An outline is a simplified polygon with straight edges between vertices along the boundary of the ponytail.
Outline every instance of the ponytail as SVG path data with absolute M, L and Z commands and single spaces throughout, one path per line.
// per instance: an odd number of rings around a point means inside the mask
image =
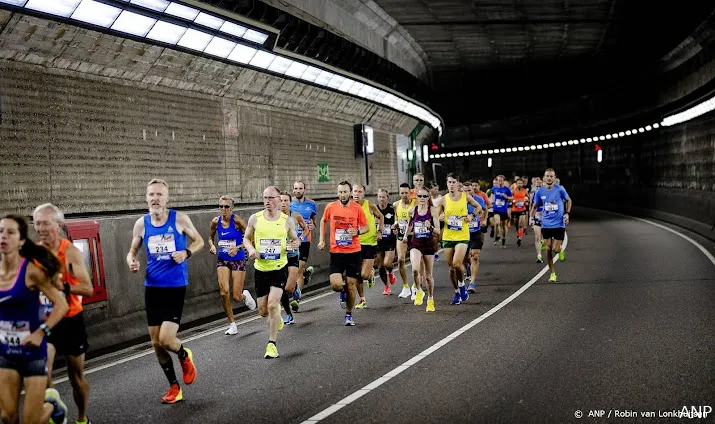
M 28 226 L 27 222 L 23 216 L 15 214 L 8 214 L 1 219 L 10 219 L 16 222 L 19 228 L 20 239 L 25 241 L 19 253 L 23 257 L 36 263 L 43 271 L 49 279 L 53 279 L 61 270 L 61 264 L 58 258 L 44 246 L 36 245 L 33 241 L 28 239 Z

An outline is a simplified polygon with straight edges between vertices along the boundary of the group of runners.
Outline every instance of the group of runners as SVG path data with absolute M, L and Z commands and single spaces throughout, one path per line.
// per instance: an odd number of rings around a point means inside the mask
M 542 240 L 551 272 L 549 281 L 557 281 L 553 257 L 564 254 L 561 247 L 572 204 L 564 188 L 557 184 L 553 169 L 547 169 L 542 179 L 534 179 L 528 192 L 522 178 L 514 181 L 513 191 L 500 175 L 486 194 L 477 184 L 450 173 L 446 178 L 447 192 L 442 196 L 436 183 L 427 189 L 423 174 L 415 174 L 412 186 L 400 184 L 398 201 L 390 202 L 388 189 L 377 189 L 377 203 L 365 199 L 365 185 L 343 181 L 337 185 L 337 199 L 326 206 L 319 221 L 317 204 L 307 197 L 304 182 L 294 182 L 292 193 L 270 186 L 263 191 L 263 209 L 244 220 L 234 212 L 234 199 L 224 195 L 218 200 L 219 215 L 212 220 L 207 241 L 210 253 L 217 255 L 217 274 L 222 304 L 229 322 L 226 335 L 238 334 L 231 302 L 243 302 L 267 320 L 268 338 L 264 358 L 278 358 L 277 340 L 280 329 L 295 322 L 293 313 L 299 310 L 302 291 L 314 272 L 308 263 L 314 229 L 318 227 L 318 250 L 329 250 L 329 286 L 339 294 L 340 306 L 345 310 L 344 325 L 354 326 L 353 310 L 366 307 L 365 287 L 373 288 L 377 272 L 384 286 L 383 294 L 389 296 L 396 281 L 394 263 L 403 283 L 398 298 L 407 298 L 420 307 L 426 301 L 425 312 L 435 312 L 433 264 L 441 247 L 448 266 L 454 293 L 450 305 L 464 303 L 476 289 L 481 250 L 489 227 L 495 244 L 504 243 L 512 220 L 517 228 L 517 246 L 530 226 L 534 230 L 538 262 L 542 262 Z M 43 204 L 32 213 L 38 241 L 28 239 L 28 224 L 24 217 L 10 214 L 0 219 L 0 404 L 3 423 L 18 424 L 20 392 L 25 389 L 22 423 L 66 423 L 67 408 L 52 385 L 51 368 L 56 354 L 64 355 L 78 413 L 77 423 L 86 423 L 89 386 L 84 375 L 84 356 L 88 346 L 82 311 L 82 297 L 93 295 L 92 283 L 79 250 L 68 239 L 61 237 L 64 215 L 55 205 Z M 126 261 L 129 271 L 138 272 L 142 267 L 138 255 L 141 245 L 146 250 L 145 305 L 149 336 L 158 361 L 170 386 L 160 401 L 171 404 L 183 400 L 183 392 L 175 372 L 173 355 L 179 360 L 183 384 L 192 384 L 198 376 L 192 353 L 177 337 L 188 283 L 188 261 L 206 244 L 186 213 L 168 208 L 169 184 L 157 178 L 148 183 L 146 197 L 149 212 L 136 220 Z M 247 262 L 253 260 L 255 298 L 244 288 Z M 408 254 L 413 271 L 409 277 L 406 265 Z

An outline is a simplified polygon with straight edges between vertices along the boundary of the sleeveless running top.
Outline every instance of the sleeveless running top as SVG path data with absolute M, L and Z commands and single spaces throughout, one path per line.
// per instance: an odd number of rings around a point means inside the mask
M 395 210 L 392 204 L 388 203 L 385 209 L 381 209 L 378 204 L 378 208 L 383 215 L 384 219 L 384 226 L 382 229 L 378 229 L 382 232 L 383 241 L 387 238 L 394 237 L 394 233 L 392 231 L 392 227 L 395 222 Z M 379 220 L 376 224 L 376 227 L 379 223 Z
M 466 193 L 462 192 L 459 200 L 455 201 L 451 200 L 451 196 L 449 194 L 445 195 L 445 206 L 444 211 L 446 224 L 443 235 L 443 241 L 468 241 L 470 238 L 468 226 L 465 220 L 467 215 L 467 206 Z
M 44 322 L 42 310 L 37 291 L 29 289 L 25 283 L 27 269 L 29 262 L 23 257 L 18 274 L 12 287 L 6 290 L 0 290 L 0 330 L 0 356 L 29 360 L 46 358 L 47 354 L 46 340 L 44 337 L 39 348 L 24 346 L 20 343 Z
M 258 253 L 258 257 L 255 261 L 254 268 L 260 271 L 265 272 L 280 270 L 287 265 L 287 261 L 286 242 L 288 234 L 286 227 L 287 215 L 281 213 L 278 219 L 274 221 L 270 221 L 264 217 L 264 211 L 260 211 L 255 214 L 256 220 L 255 230 L 254 234 L 255 246 Z
M 469 221 L 469 230 L 470 234 L 478 232 L 481 230 L 481 224 L 480 215 L 474 214 L 475 208 L 471 204 L 467 203 L 467 210 L 469 215 L 473 215 L 472 221 Z M 482 197 L 476 194 L 472 195 L 475 200 L 482 208 L 482 209 L 486 209 L 486 204 Z
M 526 202 L 528 193 L 526 189 L 522 188 L 521 190 L 517 189 L 513 191 L 513 202 L 512 211 L 517 212 L 521 212 L 526 210 Z
M 287 249 L 287 257 L 291 257 L 291 258 L 299 255 L 300 251 L 300 249 L 288 249 L 288 246 Z M 301 238 L 302 230 L 302 229 L 298 223 L 298 221 L 295 217 L 295 215 L 293 215 L 293 219 L 294 217 L 296 231 L 298 238 Z M 291 242 L 289 234 L 287 234 L 286 241 L 286 247 Z M 300 215 L 300 214 L 296 212 L 295 214 Z
M 72 245 L 70 240 L 64 238 L 60 240 L 60 245 L 56 254 L 57 257 L 61 264 L 61 272 L 62 276 L 61 280 L 64 284 L 73 285 L 78 285 L 79 281 L 74 275 L 70 273 L 67 265 L 66 254 L 67 248 Z M 69 318 L 81 313 L 83 309 L 82 302 L 83 297 L 80 295 L 72 294 L 70 293 L 67 298 L 69 309 L 65 316 L 65 317 Z M 39 292 L 39 299 L 43 309 L 45 316 L 49 316 L 53 308 L 53 304 L 49 300 L 42 292 Z
M 413 213 L 410 220 L 413 225 L 413 232 L 414 236 L 413 239 L 430 239 L 432 235 L 432 228 L 431 230 L 430 225 L 432 218 L 431 211 L 429 206 L 425 215 L 419 215 L 418 210 L 420 206 L 416 206 L 413 210 Z
M 179 265 L 172 259 L 172 253 L 187 249 L 186 236 L 178 231 L 176 225 L 176 211 L 170 209 L 167 221 L 160 227 L 155 227 L 151 222 L 151 218 L 148 212 L 144 217 L 144 235 L 143 240 L 148 257 L 145 286 L 156 287 L 180 287 L 188 285 L 188 264 L 186 260 Z
M 234 222 L 235 216 L 233 213 L 230 218 L 230 223 L 228 228 L 224 228 L 222 225 L 222 216 L 218 217 L 217 233 L 218 231 L 218 258 L 224 261 L 238 261 L 245 260 L 245 249 L 239 249 L 235 256 L 230 256 L 229 253 L 231 248 L 236 246 L 240 247 L 243 242 L 243 232 L 237 229 Z
M 412 199 L 407 207 L 403 206 L 402 200 L 398 201 L 398 205 L 396 209 L 395 209 L 398 226 L 398 230 L 399 236 L 403 236 L 408 225 L 410 218 L 410 209 L 416 205 L 416 200 Z
M 379 222 L 372 213 L 370 209 L 368 200 L 363 200 L 362 205 L 361 205 L 366 217 L 367 223 L 369 230 L 368 232 L 359 236 L 360 244 L 370 246 L 377 246 L 377 239 L 376 222 L 380 223 Z

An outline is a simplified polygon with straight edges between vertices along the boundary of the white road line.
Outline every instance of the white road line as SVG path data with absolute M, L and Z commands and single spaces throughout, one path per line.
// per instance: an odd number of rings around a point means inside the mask
M 89 374 L 116 366 L 154 353 L 153 349 L 149 348 L 145 351 L 135 354 L 95 367 L 90 368 L 85 370 L 85 374 Z M 181 340 L 185 343 L 195 340 L 214 334 L 225 331 L 225 325 L 220 326 L 220 327 L 197 334 Z M 328 296 L 335 293 L 331 291 L 319 295 L 313 296 L 301 302 L 303 303 L 308 303 Z M 255 321 L 262 318 L 259 314 L 236 323 L 239 326 Z M 68 377 L 62 377 L 52 381 L 54 385 L 69 381 Z M 410 267 L 412 263 L 408 263 L 405 267 Z M 440 253 L 444 249 L 441 249 L 435 253 Z
M 407 370 L 414 365 L 458 337 L 501 309 L 523 293 L 540 279 L 549 269 L 547 264 L 541 271 L 514 293 L 494 307 L 488 311 L 410 359 L 405 362 L 381 377 L 313 416 L 302 422 L 302 424 L 314 424 L 326 418 L 384 384 L 396 376 Z M 568 237 L 566 234 L 563 244 L 565 249 L 568 242 Z
M 705 248 L 701 244 L 689 237 L 664 225 L 645 219 L 608 211 L 605 211 L 611 214 L 636 220 L 652 225 L 670 232 L 684 239 L 692 244 L 696 247 L 715 265 L 715 257 Z

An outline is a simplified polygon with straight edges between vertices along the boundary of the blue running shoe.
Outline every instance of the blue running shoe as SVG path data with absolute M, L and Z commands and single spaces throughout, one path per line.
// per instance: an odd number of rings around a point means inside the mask
M 455 295 L 450 304 L 453 305 L 459 305 L 461 302 L 461 298 L 459 293 L 455 293 Z
M 293 293 L 293 299 L 296 300 L 300 300 L 301 296 L 301 292 L 299 288 L 297 287 L 296 287 Z
M 347 294 L 345 291 L 341 291 L 339 294 L 340 303 L 340 307 L 343 309 L 346 309 L 347 303 Z
M 294 324 L 295 322 L 294 318 L 292 314 L 288 314 L 290 315 L 286 315 L 286 316 L 283 320 L 284 324 L 287 325 Z
M 467 292 L 467 288 L 466 286 L 463 286 L 459 287 L 459 295 L 461 299 L 462 302 L 464 302 L 468 300 L 469 298 L 469 293 Z
M 470 293 L 476 293 L 476 284 L 472 282 L 471 281 L 467 290 Z
M 355 324 L 351 315 L 346 314 L 345 317 L 345 326 L 355 326 Z

